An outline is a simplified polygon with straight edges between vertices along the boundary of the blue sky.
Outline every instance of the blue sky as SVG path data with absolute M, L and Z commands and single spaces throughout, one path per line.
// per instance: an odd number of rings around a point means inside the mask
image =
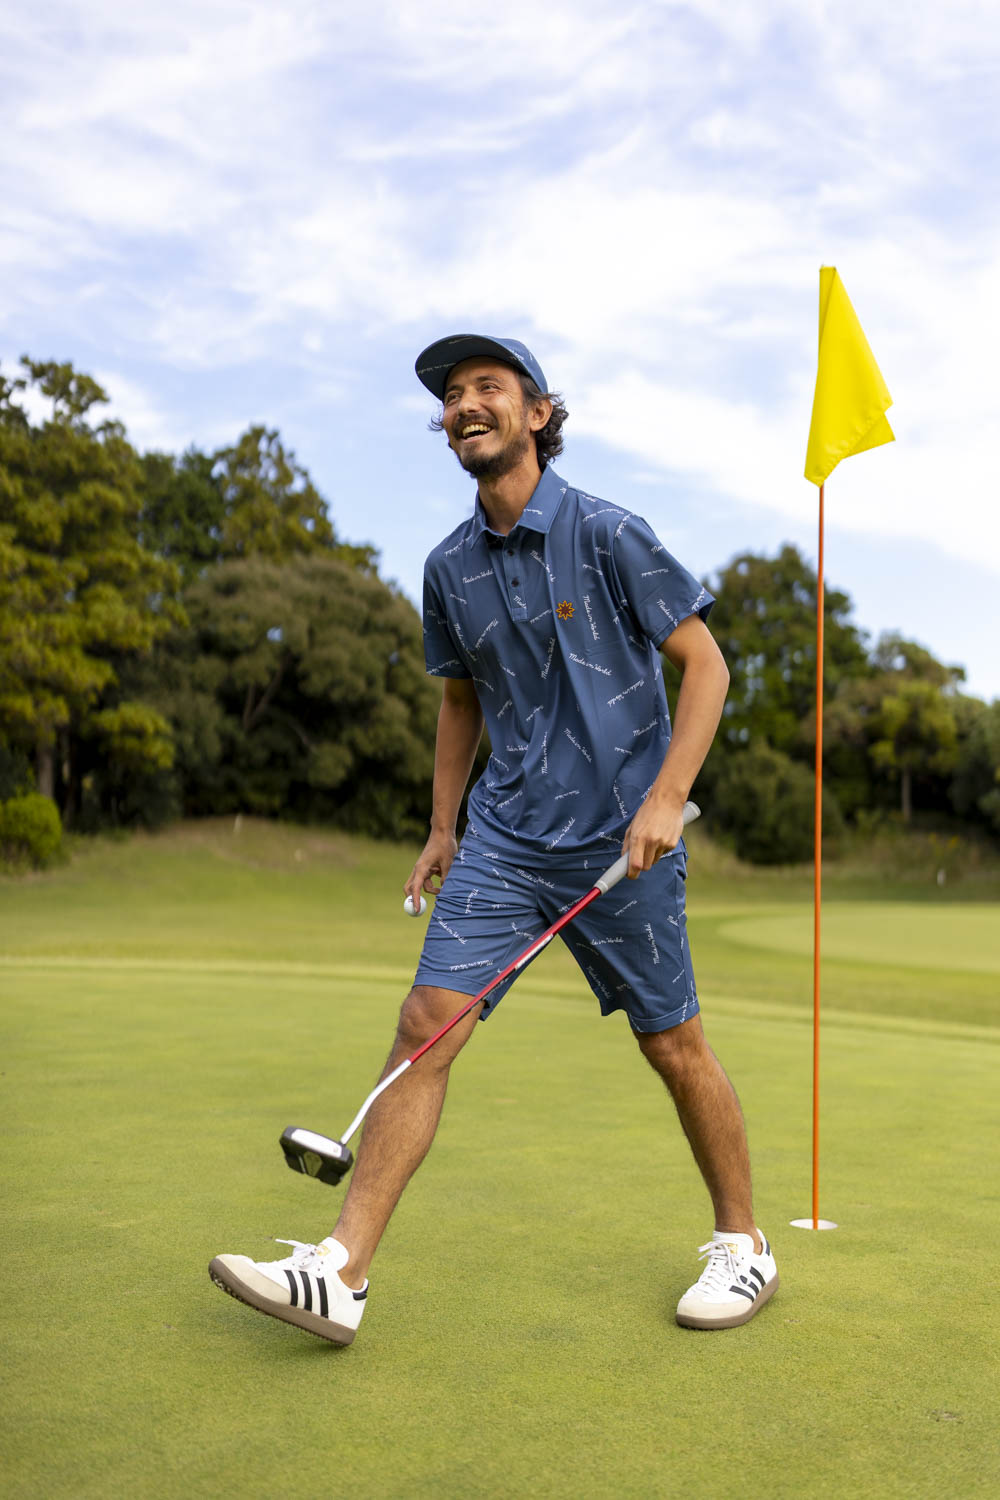
M 1000 230 L 997 184 L 1000 29 L 993 0 L 916 0 L 879 7 L 853 0 L 699 0 L 686 4 L 497 0 L 491 7 L 217 0 L 21 4 L 0 0 L 0 90 L 6 119 L 0 154 L 0 361 L 8 372 L 21 354 L 70 360 L 102 381 L 140 448 L 216 447 L 258 420 L 276 426 L 328 500 L 339 534 L 380 548 L 383 572 L 418 599 L 423 556 L 470 508 L 473 487 L 426 425 L 434 404 L 411 373 L 416 352 L 444 332 L 510 333 L 529 342 L 571 411 L 560 474 L 642 513 L 692 572 L 711 576 L 739 550 L 773 551 L 786 539 L 816 560 L 816 490 L 802 476 L 816 358 L 818 267 L 837 265 L 891 390 L 897 443 L 842 463 L 827 486 L 827 580 L 853 597 L 856 623 L 874 634 L 894 628 L 968 670 L 968 691 L 1000 697 L 1000 531 L 996 480 Z

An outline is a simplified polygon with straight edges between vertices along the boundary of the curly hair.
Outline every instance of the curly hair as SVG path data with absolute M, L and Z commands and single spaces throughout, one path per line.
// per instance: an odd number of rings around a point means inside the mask
M 526 403 L 530 403 L 540 399 L 549 400 L 552 404 L 552 412 L 545 426 L 535 434 L 536 448 L 539 466 L 544 469 L 548 463 L 559 455 L 563 450 L 562 428 L 568 416 L 568 411 L 561 396 L 555 392 L 541 392 L 533 380 L 522 372 L 517 372 Z
M 531 378 L 522 372 L 515 369 L 526 405 L 538 400 L 549 400 L 552 404 L 552 412 L 545 426 L 534 434 L 539 467 L 543 469 L 563 451 L 562 428 L 569 414 L 561 395 L 553 391 L 542 392 Z M 429 431 L 440 432 L 444 429 L 443 414 L 439 413 L 428 423 Z

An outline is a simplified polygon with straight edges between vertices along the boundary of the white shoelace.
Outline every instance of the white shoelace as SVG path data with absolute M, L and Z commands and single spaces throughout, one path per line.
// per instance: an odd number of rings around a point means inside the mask
M 294 1247 L 291 1257 L 286 1258 L 291 1260 L 293 1268 L 300 1271 L 313 1271 L 321 1259 L 316 1245 L 285 1239 L 276 1239 L 275 1243 L 282 1243 Z M 281 1264 L 280 1261 L 273 1264 Z
M 706 1259 L 707 1263 L 696 1284 L 700 1288 L 707 1291 L 722 1292 L 727 1291 L 738 1273 L 736 1258 L 728 1243 L 720 1241 L 713 1241 L 698 1248 L 700 1256 Z

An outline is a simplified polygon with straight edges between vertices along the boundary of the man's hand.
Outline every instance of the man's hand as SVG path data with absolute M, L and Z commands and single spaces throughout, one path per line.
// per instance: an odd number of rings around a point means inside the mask
M 437 896 L 457 852 L 457 841 L 454 833 L 432 831 L 404 887 L 405 894 L 411 898 L 414 909 L 419 910 L 421 892 Z
M 673 733 L 662 768 L 647 797 L 630 824 L 623 841 L 623 852 L 629 855 L 628 877 L 632 879 L 652 866 L 658 858 L 676 848 L 682 834 L 684 804 L 714 737 L 725 700 L 729 676 L 722 654 L 703 621 L 695 614 L 682 621 L 661 645 L 665 656 L 681 674 L 681 685 L 674 717 Z
M 642 872 L 650 869 L 659 858 L 676 847 L 682 836 L 684 802 L 658 795 L 654 787 L 627 829 L 623 842 L 623 852 L 629 855 L 628 879 L 634 879 Z

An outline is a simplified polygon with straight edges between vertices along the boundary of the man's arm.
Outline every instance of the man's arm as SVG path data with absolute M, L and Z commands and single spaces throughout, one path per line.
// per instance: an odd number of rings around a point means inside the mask
M 663 854 L 675 848 L 682 834 L 682 809 L 715 736 L 729 685 L 729 672 L 719 648 L 704 622 L 697 615 L 686 618 L 662 644 L 662 651 L 683 676 L 674 719 L 672 737 L 663 765 L 648 795 L 626 831 L 622 849 L 630 855 L 628 875 L 631 879 L 650 867 Z
M 435 756 L 431 829 L 427 842 L 404 888 L 418 908 L 420 891 L 436 894 L 452 863 L 457 849 L 456 830 L 458 814 L 482 734 L 484 718 L 471 678 L 445 678 L 443 695 L 438 718 Z

